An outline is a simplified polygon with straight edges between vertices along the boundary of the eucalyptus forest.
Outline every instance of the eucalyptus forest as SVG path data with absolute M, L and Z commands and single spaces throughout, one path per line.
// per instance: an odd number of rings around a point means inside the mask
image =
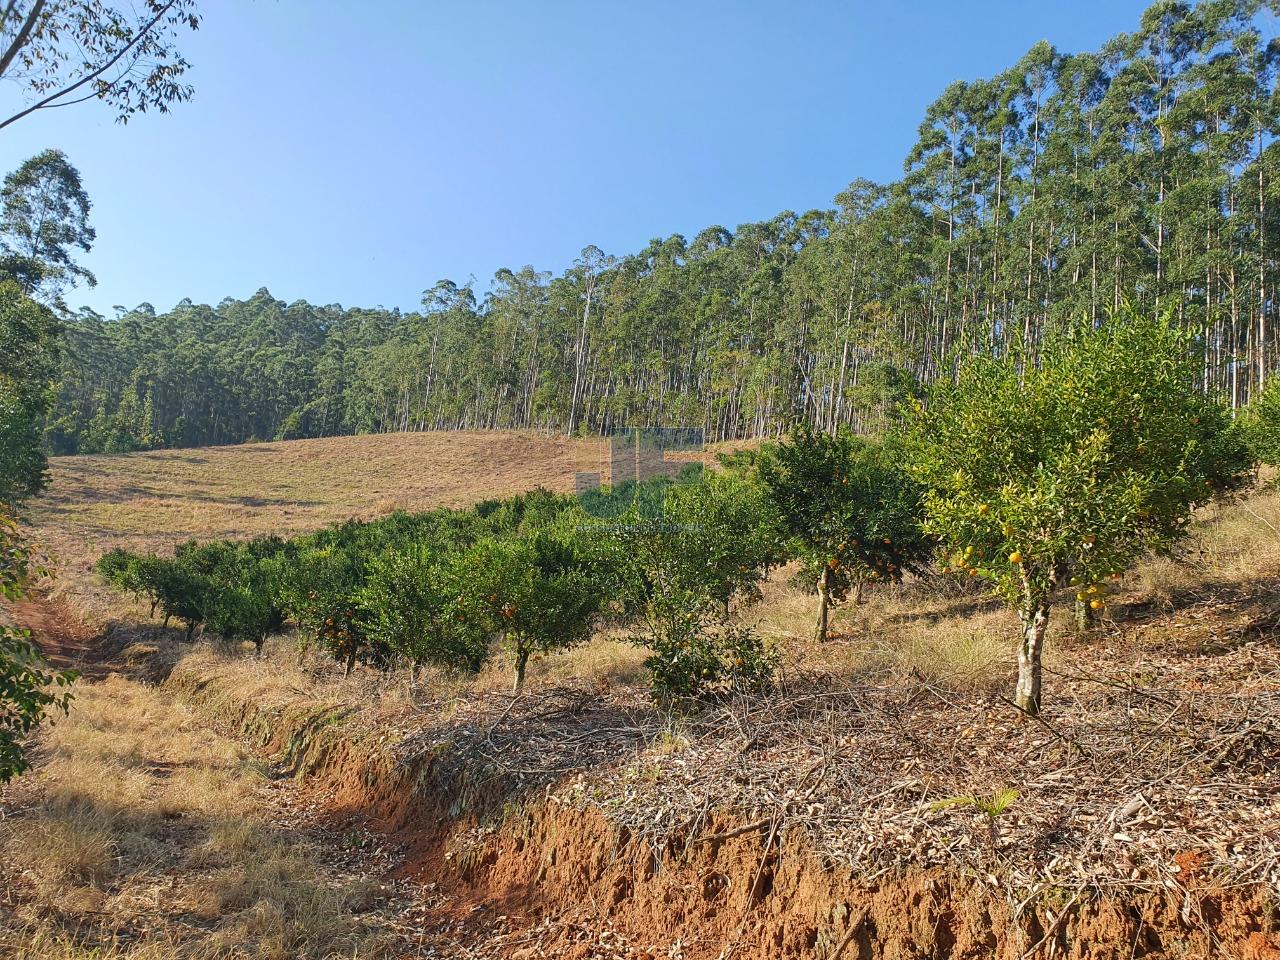
M 899 181 L 881 184 L 856 179 L 828 209 L 781 213 L 766 221 L 655 239 L 640 251 L 614 257 L 591 245 L 560 275 L 525 267 L 499 270 L 487 287 L 441 279 L 424 293 L 420 312 L 281 302 L 267 291 L 209 306 L 185 301 L 163 314 L 146 303 L 108 319 L 85 309 L 66 320 L 64 358 L 48 435 L 53 452 L 98 452 L 389 431 L 529 427 L 584 433 L 648 426 L 701 427 L 714 439 L 777 435 L 797 424 L 875 432 L 961 354 L 1018 346 L 1035 352 L 1049 330 L 1082 316 L 1095 321 L 1122 305 L 1172 315 L 1204 347 L 1200 386 L 1243 407 L 1280 360 L 1280 210 L 1277 75 L 1280 47 L 1262 28 L 1276 5 L 1255 0 L 1212 0 L 1197 4 L 1161 2 L 1148 9 L 1136 31 L 1115 37 L 1098 51 L 1066 54 L 1041 41 L 1002 74 L 949 86 L 927 110 Z

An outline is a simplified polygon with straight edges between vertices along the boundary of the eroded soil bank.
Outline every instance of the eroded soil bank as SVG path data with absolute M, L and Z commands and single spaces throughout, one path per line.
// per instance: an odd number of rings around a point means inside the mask
M 655 838 L 620 829 L 590 802 L 567 801 L 548 790 L 513 801 L 498 772 L 473 762 L 449 742 L 410 749 L 396 731 L 372 728 L 350 720 L 351 707 L 307 698 L 247 697 L 208 665 L 176 667 L 164 685 L 221 726 L 248 740 L 303 777 L 336 815 L 373 821 L 408 850 L 401 871 L 447 894 L 437 914 L 422 921 L 450 926 L 471 957 L 682 957 L 691 960 L 772 960 L 776 958 L 1028 958 L 1237 957 L 1246 960 L 1280 960 L 1275 904 L 1263 889 L 1221 889 L 1205 874 L 1189 851 L 1177 882 L 1156 893 L 1110 897 L 1089 889 L 1045 888 L 1015 895 L 997 878 L 947 870 L 889 871 L 866 878 L 823 862 L 797 830 L 780 835 L 768 822 L 747 823 L 726 814 L 698 824 L 696 835 L 678 831 Z

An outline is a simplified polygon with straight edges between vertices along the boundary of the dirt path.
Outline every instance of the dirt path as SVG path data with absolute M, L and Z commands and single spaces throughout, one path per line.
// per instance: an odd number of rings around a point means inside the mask
M 36 593 L 32 597 L 9 605 L 11 614 L 18 625 L 31 631 L 33 639 L 48 662 L 58 669 L 75 669 L 85 680 L 99 680 L 108 675 L 114 668 L 110 661 L 111 652 L 107 638 L 81 622 L 63 604 Z
M 336 820 L 309 789 L 239 743 L 211 731 L 201 718 L 161 687 L 134 677 L 111 640 L 86 627 L 55 601 L 40 596 L 12 606 L 14 621 L 27 628 L 51 664 L 80 671 L 70 715 L 42 728 L 31 748 L 33 769 L 0 791 L 0 955 L 25 960 L 73 960 L 90 954 L 114 959 L 241 956 L 258 958 L 313 957 L 395 958 L 417 956 L 407 921 L 421 900 L 417 886 L 384 880 L 400 862 L 399 848 L 357 822 Z

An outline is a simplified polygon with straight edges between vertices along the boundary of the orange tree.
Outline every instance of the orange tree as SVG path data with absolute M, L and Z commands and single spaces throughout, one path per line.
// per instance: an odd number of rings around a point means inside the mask
M 946 545 L 949 565 L 986 580 L 1019 611 L 1022 624 L 1016 704 L 1034 716 L 1041 707 L 1041 656 L 1055 592 L 1069 584 L 1096 609 L 1104 608 L 1103 583 L 1148 552 L 1166 549 L 1186 533 L 1194 507 L 1245 482 L 1253 464 L 1224 406 L 1197 389 L 1198 362 L 1193 338 L 1164 319 L 1142 317 L 1127 311 L 1094 328 L 1087 326 L 1048 338 L 1037 363 L 1019 354 L 974 357 L 961 364 L 956 378 L 937 381 L 906 428 L 910 470 L 924 486 L 925 527 Z
M 901 452 L 876 441 L 859 438 L 843 431 L 832 436 L 805 425 L 797 428 L 787 440 L 765 449 L 757 462 L 759 475 L 785 538 L 788 556 L 802 562 L 808 582 L 814 585 L 818 598 L 815 639 L 827 640 L 829 608 L 870 583 L 899 581 L 903 574 L 919 567 L 932 552 L 933 542 L 919 524 L 920 487 L 901 467 Z
M 639 623 L 656 699 L 665 703 L 722 695 L 733 690 L 763 687 L 772 678 L 778 658 L 753 631 L 728 618 L 732 599 L 755 600 L 766 567 L 777 560 L 777 532 L 760 487 L 748 478 L 728 474 L 707 476 L 700 482 L 667 486 L 660 502 L 634 504 L 628 511 L 600 528 L 602 547 L 612 560 L 604 565 L 613 572 L 612 590 L 619 600 L 624 619 Z
M 345 674 L 350 674 L 358 659 L 380 665 L 386 660 L 386 648 L 369 637 L 358 611 L 358 594 L 365 581 L 365 559 L 357 549 L 332 543 L 321 546 L 307 545 L 299 550 L 282 588 L 282 605 L 307 641 L 315 641 L 344 665 Z
M 243 544 L 228 545 L 221 553 L 220 560 L 208 574 L 211 584 L 206 605 L 205 620 L 208 628 L 228 640 L 252 642 L 259 657 L 267 637 L 282 632 L 285 622 L 283 591 L 286 573 L 293 563 L 295 552 L 280 538 L 268 535 Z
M 598 555 L 578 530 L 575 515 L 566 513 L 545 526 L 528 528 L 509 535 L 482 538 L 458 560 L 458 588 L 452 620 L 462 629 L 477 621 L 509 648 L 515 667 L 513 689 L 518 693 L 524 685 L 527 665 L 532 656 L 570 648 L 589 639 L 608 598 Z
M 466 568 L 457 555 L 437 547 L 419 543 L 391 549 L 371 561 L 366 582 L 356 595 L 359 625 L 371 642 L 407 660 L 414 675 L 423 663 L 478 672 L 486 659 L 489 635 L 488 620 L 465 593 Z
M 109 551 L 100 558 L 96 566 L 98 573 L 110 584 L 150 602 L 152 616 L 160 609 L 166 628 L 172 618 L 185 623 L 187 639 L 191 639 L 197 627 L 205 622 L 220 581 L 213 575 L 234 549 L 221 541 L 200 545 L 191 540 L 176 546 L 174 557 L 161 557 L 153 554 L 139 555 L 120 549 Z

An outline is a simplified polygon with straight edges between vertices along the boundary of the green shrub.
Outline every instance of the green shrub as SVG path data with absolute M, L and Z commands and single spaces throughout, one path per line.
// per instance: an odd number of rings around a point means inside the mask
M 777 530 L 758 483 L 736 475 L 710 475 L 701 483 L 673 486 L 666 491 L 659 520 L 646 518 L 637 504 L 613 523 L 600 527 L 604 557 L 597 562 L 611 567 L 616 582 L 612 589 L 632 615 L 653 598 L 667 592 L 700 597 L 704 603 L 725 612 L 734 598 L 755 600 L 769 566 L 780 560 Z
M 391 549 L 372 562 L 365 585 L 356 593 L 361 627 L 372 643 L 406 660 L 415 670 L 425 664 L 478 672 L 487 656 L 489 630 L 483 618 L 472 613 L 462 590 L 459 558 L 420 546 Z
M 50 671 L 43 663 L 28 631 L 16 629 L 0 620 L 0 783 L 5 783 L 30 767 L 24 749 L 27 736 L 52 711 L 67 713 L 70 701 L 70 687 L 76 677 L 73 671 Z M 24 597 L 29 579 L 38 569 L 28 545 L 20 536 L 17 525 L 4 510 L 0 508 L 0 599 L 14 601 Z
M 778 655 L 749 627 L 734 623 L 708 607 L 703 596 L 676 591 L 659 594 L 646 608 L 649 656 L 644 663 L 651 673 L 654 697 L 661 704 L 671 706 L 681 701 L 693 701 L 724 696 L 736 691 L 757 691 L 767 686 L 777 669 Z
M 348 675 L 358 660 L 380 665 L 386 662 L 387 648 L 371 639 L 366 632 L 364 620 L 359 614 L 359 594 L 365 582 L 365 561 L 356 551 L 332 545 L 299 549 L 282 589 L 283 607 L 302 633 L 304 641 L 317 643 L 343 665 Z
M 1255 459 L 1270 466 L 1280 465 L 1280 376 L 1272 376 L 1266 383 L 1263 390 L 1248 404 L 1239 421 L 1244 438 Z
M 594 553 L 582 543 L 582 534 L 573 522 L 561 522 L 506 538 L 486 538 L 475 545 L 459 561 L 459 576 L 464 579 L 462 593 L 471 599 L 469 609 L 458 611 L 464 622 L 474 618 L 489 626 L 493 634 L 510 648 L 515 667 L 514 688 L 517 692 L 523 687 L 528 660 L 535 654 L 567 649 L 589 639 L 607 599 L 599 571 L 593 564 Z

